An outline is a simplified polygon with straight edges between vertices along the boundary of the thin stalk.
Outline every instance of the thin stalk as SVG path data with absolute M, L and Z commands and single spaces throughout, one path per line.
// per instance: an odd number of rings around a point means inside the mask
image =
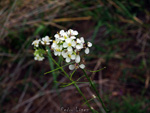
M 94 113 L 93 109 L 91 109 L 91 107 L 89 103 L 88 102 L 88 101 L 84 95 L 81 91 L 80 89 L 75 82 L 71 79 L 70 79 L 69 75 L 65 72 L 63 68 L 59 66 L 59 65 L 52 57 L 52 55 L 51 57 L 48 53 L 48 55 L 52 60 L 61 70 L 66 76 L 68 78 L 69 78 L 70 81 L 73 82 L 74 85 L 78 91 L 82 96 L 86 102 L 86 104 L 90 109 L 92 112 L 93 113 Z
M 98 98 L 101 103 L 103 108 L 104 108 L 105 112 L 108 113 L 108 111 L 105 106 L 100 96 L 98 91 L 95 86 L 91 80 L 88 76 L 85 70 L 83 69 L 81 70 L 85 73 L 84 74 L 88 80 L 90 82 L 91 86 L 95 92 Z

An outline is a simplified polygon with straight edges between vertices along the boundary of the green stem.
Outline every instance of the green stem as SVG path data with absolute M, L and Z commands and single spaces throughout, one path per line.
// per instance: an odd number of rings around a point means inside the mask
M 100 96 L 98 91 L 95 86 L 91 80 L 88 76 L 84 69 L 81 70 L 84 72 L 84 73 L 86 77 L 90 83 L 91 86 L 95 92 L 97 96 L 103 107 L 106 113 L 108 113 L 108 111 L 105 106 Z
M 95 112 L 93 111 L 95 110 L 91 109 L 90 103 L 89 105 L 88 101 L 84 95 L 81 91 L 80 89 L 75 82 L 71 79 L 70 79 L 69 75 L 65 72 L 63 68 L 59 66 L 59 65 L 52 57 L 52 55 L 51 57 L 48 53 L 48 55 L 52 60 L 61 70 L 66 76 L 68 78 L 69 78 L 70 81 L 73 82 L 74 85 L 78 91 L 82 96 L 86 102 L 86 104 L 90 109 L 92 112 L 93 113 Z

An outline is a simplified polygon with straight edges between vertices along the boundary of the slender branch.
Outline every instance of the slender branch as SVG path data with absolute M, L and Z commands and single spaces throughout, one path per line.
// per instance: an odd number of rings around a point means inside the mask
M 79 87 L 77 85 L 69 76 L 64 70 L 61 66 L 60 68 L 60 66 L 52 57 L 52 55 L 51 57 L 48 53 L 48 55 L 52 60 L 60 69 L 66 76 L 68 78 L 69 78 L 70 81 L 73 82 L 74 85 L 78 91 L 82 96 L 86 102 L 86 104 L 90 109 L 92 112 L 93 113 L 95 113 L 94 110 L 93 110 L 88 102 L 88 101 L 84 95 L 81 91 Z
M 88 76 L 85 70 L 83 68 L 82 70 L 84 73 L 89 82 L 90 82 L 91 86 L 95 92 L 97 96 L 103 107 L 106 113 L 108 113 L 108 111 L 103 102 L 100 96 L 98 91 L 95 86 L 91 80 Z

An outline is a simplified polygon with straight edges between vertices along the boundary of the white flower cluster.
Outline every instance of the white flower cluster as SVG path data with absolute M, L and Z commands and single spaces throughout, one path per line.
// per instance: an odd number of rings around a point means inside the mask
M 71 30 L 66 31 L 62 30 L 58 33 L 54 35 L 55 39 L 53 42 L 51 47 L 54 51 L 54 55 L 57 56 L 62 56 L 68 64 L 71 60 L 76 62 L 76 64 L 75 65 L 71 65 L 70 64 L 69 69 L 72 70 L 79 67 L 83 69 L 85 68 L 85 65 L 81 63 L 80 51 L 83 49 L 85 49 L 85 53 L 88 54 L 89 54 L 90 50 L 89 51 L 89 47 L 92 47 L 92 43 L 90 42 L 89 42 L 86 44 L 83 37 L 79 38 L 77 38 L 78 32 L 75 30 L 69 29 Z
M 61 30 L 60 32 L 54 35 L 55 40 L 53 40 L 53 43 L 48 36 L 44 37 L 41 39 L 40 39 L 33 41 L 32 45 L 34 45 L 35 49 L 36 49 L 34 54 L 35 58 L 33 59 L 40 61 L 42 61 L 44 58 L 43 54 L 44 54 L 43 50 L 42 49 L 38 49 L 40 44 L 45 45 L 50 45 L 50 42 L 52 42 L 51 48 L 54 52 L 54 55 L 57 56 L 62 56 L 65 60 L 68 63 L 72 61 L 75 61 L 75 64 L 73 65 L 69 65 L 69 69 L 72 70 L 76 69 L 74 68 L 79 68 L 84 69 L 85 67 L 86 66 L 82 63 L 80 51 L 84 49 L 85 54 L 89 54 L 90 51 L 89 48 L 92 47 L 92 43 L 90 42 L 85 43 L 85 41 L 83 37 L 77 38 L 78 32 L 75 30 L 70 29 L 67 31 Z
M 41 49 L 36 49 L 37 48 L 38 48 L 40 44 L 45 45 L 50 45 L 50 42 L 52 42 L 52 40 L 50 40 L 49 36 L 46 36 L 41 39 L 37 39 L 32 42 L 32 46 L 33 44 L 35 48 L 36 50 L 35 49 L 34 55 L 35 56 L 34 59 L 39 61 L 43 61 L 44 60 L 44 56 L 43 55 L 44 51 Z

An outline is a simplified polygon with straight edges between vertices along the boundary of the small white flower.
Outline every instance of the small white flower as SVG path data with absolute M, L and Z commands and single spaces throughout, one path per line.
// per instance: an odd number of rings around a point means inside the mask
M 86 54 L 89 54 L 90 50 L 89 52 L 89 48 L 86 48 L 85 51 Z
M 90 42 L 87 43 L 88 47 L 92 47 L 92 43 Z
M 63 31 L 65 30 L 61 30 L 60 33 L 61 36 L 63 36 L 65 32 Z
M 80 56 L 78 55 L 76 55 L 75 62 L 78 63 L 80 62 Z
M 39 38 L 38 40 L 34 40 L 32 43 L 32 45 L 36 46 L 34 47 L 39 47 L 39 44 L 41 40 Z
M 55 41 L 56 39 L 58 43 L 60 40 L 65 40 L 64 35 L 63 37 L 64 33 L 60 33 L 62 34 L 56 34 L 54 35 L 55 39 Z M 67 36 L 66 35 L 66 37 L 67 37 Z
M 56 40 L 57 39 L 60 37 L 59 34 L 55 34 L 54 36 Z
M 74 31 L 73 34 L 74 35 L 78 35 L 78 31 Z
M 53 40 L 49 40 L 51 39 L 47 36 L 46 36 L 43 38 L 42 39 L 41 43 L 44 45 L 50 45 L 50 42 Z
M 78 32 L 75 30 L 69 29 L 67 33 L 69 36 L 74 36 L 78 35 Z
M 75 68 L 75 65 L 69 65 L 69 69 L 72 70 L 76 69 Z
M 82 41 L 79 39 L 77 39 L 76 49 L 79 50 L 81 50 L 83 47 L 83 42 L 82 44 L 83 39 Z
M 64 40 L 68 39 L 69 37 L 67 33 L 65 31 L 62 35 Z
M 67 53 L 68 51 L 66 49 L 62 51 L 62 55 L 65 59 L 67 57 Z
M 77 38 L 74 36 L 69 37 L 74 40 L 75 39 Z
M 57 41 L 54 40 L 51 47 L 52 47 L 53 50 L 57 45 Z
M 73 54 L 71 53 L 73 52 L 67 52 L 66 57 L 65 55 L 66 61 L 66 62 L 70 62 L 71 60 L 75 60 L 76 56 Z
M 77 44 L 76 47 L 77 50 L 81 50 L 83 48 L 83 44 L 81 43 L 82 44 Z
M 55 56 L 59 56 L 62 55 L 62 45 L 56 45 L 54 50 L 54 54 Z
M 34 60 L 41 61 L 45 60 L 44 59 L 44 57 L 42 56 L 36 55 L 34 58 Z
M 85 66 L 84 64 L 80 64 L 79 66 L 82 70 L 83 68 L 84 70 Z
M 75 47 L 76 43 L 75 41 L 70 38 L 66 39 L 66 40 L 63 44 L 63 46 L 65 49 L 66 47 L 68 51 L 73 51 L 73 48 L 71 47 Z
M 81 43 L 85 43 L 84 38 L 82 37 L 80 38 L 81 42 Z
M 85 42 L 83 37 L 79 38 L 81 39 L 77 39 L 76 49 L 79 50 L 83 49 L 84 42 Z
M 79 39 L 77 39 L 77 43 L 81 43 L 81 40 Z

